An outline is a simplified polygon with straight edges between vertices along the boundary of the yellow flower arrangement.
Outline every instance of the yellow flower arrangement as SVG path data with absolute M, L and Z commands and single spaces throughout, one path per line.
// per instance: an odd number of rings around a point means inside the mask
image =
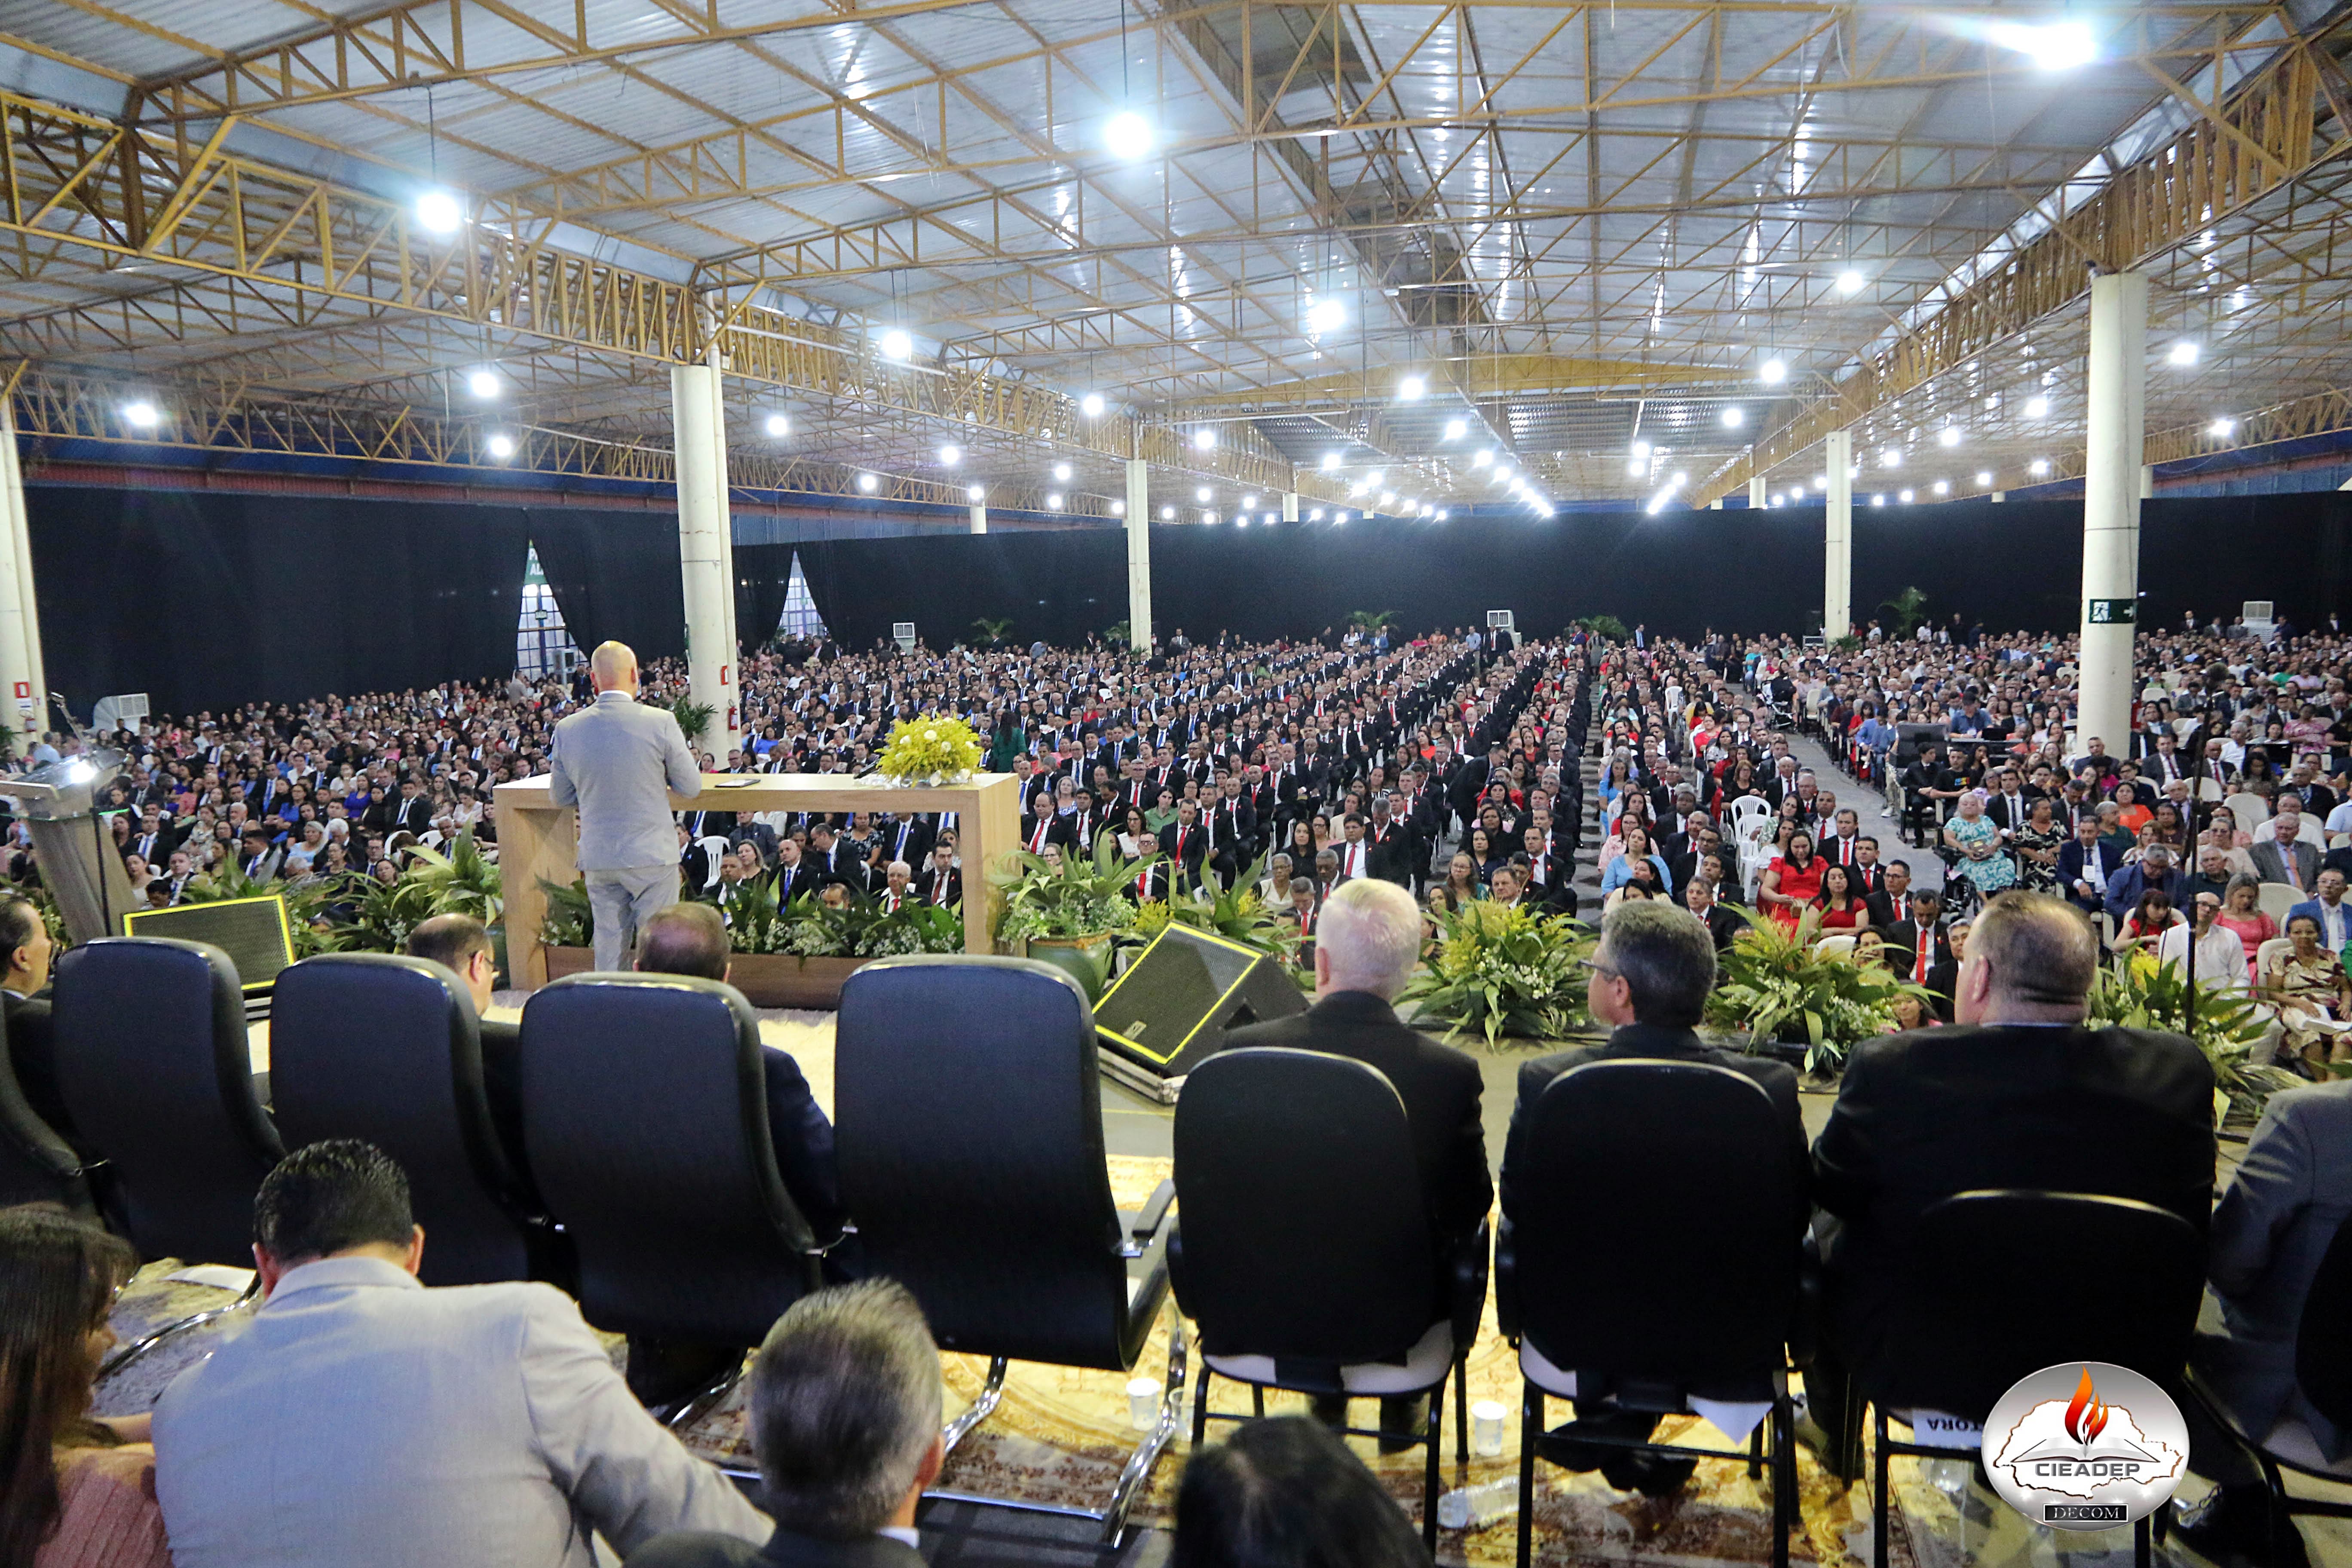
M 887 777 L 903 782 L 935 777 L 949 778 L 980 769 L 985 753 L 979 737 L 964 720 L 927 711 L 912 719 L 901 720 L 894 725 L 877 763 L 877 771 Z

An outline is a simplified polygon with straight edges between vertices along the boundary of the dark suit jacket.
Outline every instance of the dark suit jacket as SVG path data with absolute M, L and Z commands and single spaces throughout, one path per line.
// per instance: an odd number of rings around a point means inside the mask
M 1727 1068 L 1754 1079 L 1765 1089 L 1786 1124 L 1790 1160 L 1799 1174 L 1801 1189 L 1810 1186 L 1805 1137 L 1795 1071 L 1789 1066 L 1774 1059 L 1706 1046 L 1693 1031 L 1637 1024 L 1618 1026 L 1602 1045 L 1573 1047 L 1528 1061 L 1522 1066 L 1502 1165 L 1501 1203 L 1506 1221 L 1515 1218 L 1515 1170 L 1523 1169 L 1523 1126 L 1528 1110 L 1558 1075 L 1591 1062 L 1629 1059 L 1661 1059 L 1695 1062 Z M 1661 1105 L 1661 1115 L 1672 1109 Z
M 628 1556 L 625 1568 L 922 1568 L 923 1559 L 915 1550 L 899 1542 L 878 1535 L 844 1543 L 790 1532 L 780 1527 L 762 1548 L 734 1538 L 704 1531 L 675 1531 L 657 1537 Z
M 1898 1281 L 1899 1247 L 1926 1207 L 1945 1197 L 1974 1189 L 2016 1187 L 2128 1197 L 2170 1209 L 2204 1232 L 2210 1209 L 2215 1152 L 2211 1069 L 2202 1054 L 2182 1036 L 2126 1028 L 1980 1026 L 1915 1030 L 1864 1042 L 1849 1057 L 1837 1102 L 1813 1150 L 1815 1202 L 1841 1222 L 1825 1236 L 1833 1342 L 1867 1381 Z
M 1385 1074 L 1403 1102 L 1412 1130 L 1416 1164 L 1442 1281 L 1450 1279 L 1454 1247 L 1486 1217 L 1493 1197 L 1480 1108 L 1483 1082 L 1478 1068 L 1469 1056 L 1431 1039 L 1400 1022 L 1390 1004 L 1366 992 L 1338 992 L 1325 997 L 1302 1015 L 1232 1030 L 1225 1036 L 1228 1047 L 1270 1047 L 1318 1050 L 1362 1061 Z
M 84 1155 L 91 1153 L 76 1135 L 62 1099 L 57 1073 L 51 1005 L 45 995 L 26 999 L 11 993 L 0 993 L 0 1012 L 5 1012 L 7 1047 L 16 1079 L 32 1112 Z

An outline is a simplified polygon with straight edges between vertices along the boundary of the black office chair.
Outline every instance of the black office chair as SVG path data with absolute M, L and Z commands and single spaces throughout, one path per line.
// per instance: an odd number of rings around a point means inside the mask
M 255 1196 L 259 1182 L 284 1154 L 278 1133 L 255 1093 L 243 1000 L 236 970 L 226 952 L 209 944 L 166 939 L 103 938 L 68 951 L 56 965 L 53 1009 L 58 1087 L 78 1133 L 109 1162 L 130 1240 L 143 1258 L 250 1267 Z M 176 1321 L 116 1352 L 100 1375 L 118 1371 L 166 1339 L 234 1310 L 234 1305 Z
M 1885 1562 L 1891 1457 L 1977 1458 L 1980 1446 L 1921 1443 L 1916 1435 L 1924 1415 L 1948 1416 L 1957 1427 L 1980 1426 L 2002 1394 L 2026 1374 L 2060 1363 L 2100 1361 L 2138 1372 L 2169 1389 L 2179 1387 L 2199 1310 L 2206 1258 L 2204 1237 L 2181 1216 L 2153 1205 L 2116 1196 L 1991 1188 L 1958 1194 L 1927 1207 L 1906 1238 L 1884 1349 L 1871 1367 L 1858 1368 L 1856 1393 L 1874 1408 L 1874 1561 Z M 2137 1561 L 2147 1568 L 2152 1558 L 2152 1522 L 2144 1519 L 2135 1527 Z M 1913 1441 L 1891 1439 L 1890 1419 L 1913 1429 Z
M 1254 1415 L 1263 1415 L 1265 1387 L 1322 1394 L 1425 1396 L 1429 1404 L 1423 1537 L 1434 1551 L 1444 1394 L 1450 1374 L 1456 1380 L 1457 1458 L 1468 1458 L 1466 1394 L 1458 1375 L 1477 1331 L 1486 1289 L 1489 1235 L 1483 1223 L 1452 1264 L 1446 1300 L 1433 1303 L 1435 1269 L 1407 1114 L 1392 1084 L 1380 1070 L 1352 1058 L 1290 1048 L 1248 1048 L 1223 1052 L 1201 1064 L 1187 1079 L 1174 1121 L 1175 1180 L 1181 1213 L 1169 1242 L 1171 1275 L 1181 1308 L 1196 1327 L 1202 1364 L 1194 1398 L 1193 1447 L 1203 1444 L 1208 1421 L 1248 1419 L 1208 1412 L 1213 1374 L 1251 1385 Z
M 420 1277 L 433 1286 L 531 1279 L 572 1284 L 562 1239 L 540 1207 L 520 1166 L 521 1151 L 506 1149 L 490 1113 L 474 1004 L 456 976 L 440 964 L 412 957 L 355 952 L 316 956 L 282 972 L 274 984 L 271 1016 L 272 1113 L 285 1139 L 298 1146 L 330 1138 L 362 1138 L 393 1156 L 408 1174 L 416 1218 L 429 1237 Z
M 1105 1163 L 1094 1020 L 1084 993 L 1065 971 L 1031 960 L 951 955 L 886 959 L 865 965 L 845 984 L 836 1030 L 836 1141 L 844 1203 L 856 1220 L 868 1271 L 901 1280 L 917 1297 L 942 1349 L 990 1356 L 988 1380 L 976 1402 L 944 1432 L 950 1449 L 997 1406 L 1008 1361 L 1130 1372 L 1169 1294 L 1163 1226 L 1174 1184 L 1163 1182 L 1139 1216 L 1117 1212 Z M 1171 1317 L 1169 1366 L 1160 1417 L 1152 1432 L 1130 1456 L 1099 1519 L 1105 1542 L 1118 1542 L 1134 1494 L 1176 1429 L 1187 1349 L 1181 1321 Z M 936 1490 L 932 1496 L 1017 1508 L 1007 1500 Z
M 0 1207 L 36 1203 L 54 1204 L 85 1218 L 97 1216 L 89 1173 L 79 1154 L 37 1110 L 26 1096 L 4 1041 L 0 1043 Z
M 1512 1182 L 1515 1209 L 1496 1247 L 1497 1310 L 1504 1332 L 1518 1341 L 1523 1383 L 1518 1563 L 1528 1563 L 1532 1543 L 1535 1464 L 1548 1395 L 1571 1399 L 1581 1415 L 1598 1406 L 1663 1415 L 1692 1413 L 1697 1400 L 1717 1425 L 1749 1418 L 1748 1451 L 1595 1437 L 1593 1446 L 1665 1457 L 1732 1458 L 1772 1472 L 1774 1566 L 1785 1568 L 1798 1502 L 1786 1352 L 1795 1325 L 1805 1198 L 1790 1129 L 1768 1093 L 1749 1077 L 1708 1063 L 1624 1058 L 1585 1064 L 1558 1076 L 1528 1111 Z
M 765 1057 L 753 1013 L 739 991 L 718 982 L 679 976 L 598 974 L 566 976 L 534 993 L 524 1008 L 521 1028 L 523 1114 L 528 1162 L 538 1189 L 575 1247 L 583 1314 L 598 1328 L 631 1336 L 632 1387 L 675 1425 L 685 1424 L 733 1386 L 746 1353 L 792 1303 L 820 1286 L 821 1250 L 781 1178 L 772 1140 L 764 1089 Z M 657 1357 L 674 1368 L 699 1363 L 693 1387 L 664 1387 Z
M 2278 1562 L 2281 1529 L 2292 1530 L 2292 1515 L 2352 1518 L 2352 1502 L 2290 1496 L 2284 1481 L 2286 1471 L 2340 1485 L 2352 1481 L 2352 1457 L 2334 1458 L 2324 1449 L 2307 1420 L 2289 1408 L 2263 1432 L 2250 1428 L 2219 1387 L 2191 1372 L 2189 1392 L 2262 1471 L 2271 1498 L 2267 1561 Z M 2343 1327 L 2352 1310 L 2352 1219 L 2339 1226 L 2310 1284 L 2298 1322 L 2295 1352 L 2296 1381 L 2304 1402 L 2342 1432 L 2352 1431 L 2352 1344 L 2346 1343 Z

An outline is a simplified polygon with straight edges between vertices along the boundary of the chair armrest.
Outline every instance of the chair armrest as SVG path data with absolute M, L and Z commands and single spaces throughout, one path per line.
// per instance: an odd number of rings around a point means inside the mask
M 1487 1289 L 1492 1237 L 1490 1222 L 1482 1220 L 1475 1232 L 1461 1241 L 1453 1262 L 1452 1326 L 1456 1352 L 1465 1352 L 1476 1337 L 1483 1315 Z
M 1506 1339 L 1515 1341 L 1518 1336 L 1519 1314 L 1516 1289 L 1515 1226 L 1507 1216 L 1499 1222 L 1493 1244 L 1493 1265 L 1496 1300 L 1499 1330 Z
M 1164 1180 L 1156 1187 L 1141 1212 L 1121 1215 L 1124 1232 L 1119 1250 L 1120 1257 L 1130 1258 L 1140 1257 L 1151 1246 L 1165 1220 L 1175 1196 L 1173 1180 Z
M 1825 1273 L 1816 1234 L 1809 1228 L 1801 1241 L 1796 1295 L 1790 1323 L 1788 1346 L 1790 1363 L 1801 1370 L 1811 1367 L 1821 1339 L 1826 1307 Z

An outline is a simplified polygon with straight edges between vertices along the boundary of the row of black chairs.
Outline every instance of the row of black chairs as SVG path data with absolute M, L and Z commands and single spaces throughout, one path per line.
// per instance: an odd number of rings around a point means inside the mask
M 1130 1372 L 1174 1289 L 1168 1372 L 1158 1424 L 1129 1458 L 1099 1518 L 1109 1541 L 1180 1418 L 1192 1319 L 1202 1360 L 1192 1436 L 1207 1426 L 1212 1378 L 1311 1394 L 1429 1397 L 1423 1532 L 1433 1542 L 1444 1389 L 1454 1384 L 1456 1458 L 1468 1458 L 1464 1370 L 1486 1295 L 1489 1241 L 1483 1230 L 1454 1258 L 1432 1258 L 1404 1108 L 1384 1075 L 1350 1058 L 1273 1048 L 1227 1051 L 1195 1068 L 1175 1118 L 1175 1174 L 1137 1215 L 1118 1212 L 1106 1167 L 1091 1011 L 1064 972 L 1024 960 L 944 956 L 877 961 L 845 985 L 836 1047 L 836 1153 L 866 1269 L 908 1284 L 944 1348 L 991 1358 L 985 1388 L 946 1434 L 952 1445 L 995 1408 L 1009 1360 Z M 61 1084 L 78 1131 L 108 1157 L 132 1243 L 146 1256 L 241 1263 L 249 1245 L 253 1190 L 286 1143 L 365 1137 L 410 1170 L 432 1284 L 558 1277 L 601 1329 L 654 1339 L 748 1348 L 819 1276 L 818 1246 L 776 1173 L 755 1016 L 730 986 L 676 977 L 584 974 L 546 986 L 523 1009 L 521 1154 L 504 1148 L 484 1089 L 477 1020 L 456 977 L 424 961 L 359 954 L 311 959 L 279 976 L 271 1024 L 272 1114 L 255 1094 L 235 973 L 218 950 L 174 941 L 105 940 L 60 961 L 55 1010 Z M 1563 1073 L 1528 1110 L 1516 1218 L 1492 1247 L 1500 1327 L 1517 1345 L 1523 1380 L 1520 1551 L 1530 1545 L 1535 1447 L 1551 1399 L 1661 1414 L 1747 1412 L 1747 1451 L 1629 1444 L 1657 1455 L 1700 1454 L 1771 1469 L 1777 1566 L 1798 1519 L 1788 1373 L 1811 1360 L 1803 1194 L 1775 1108 L 1751 1079 L 1706 1064 L 1616 1060 Z M 1878 1414 L 1874 1522 L 1883 1562 L 1888 1457 L 1940 1450 L 1890 1440 L 1889 1418 L 1919 1431 L 1927 1411 L 1979 1422 L 2017 1377 L 2061 1361 L 2107 1360 L 2179 1384 L 2204 1269 L 2201 1238 L 2176 1215 L 2128 1200 L 2059 1193 L 1966 1193 L 1931 1208 L 1910 1240 L 1888 1373 L 1859 1391 Z M 2352 1360 L 2318 1324 L 2304 1381 L 2315 1408 L 2352 1415 Z M 2313 1304 L 2352 1298 L 2352 1251 L 2339 1239 Z M 2292 1447 L 2263 1464 L 2304 1468 Z

